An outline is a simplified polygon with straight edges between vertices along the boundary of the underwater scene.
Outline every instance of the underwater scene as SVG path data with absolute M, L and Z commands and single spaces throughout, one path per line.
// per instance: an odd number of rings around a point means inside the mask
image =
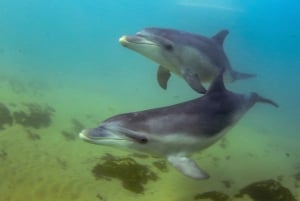
M 105 1 L 97 0 L 49 1 L 27 0 L 0 0 L 0 201 L 153 201 L 295 201 L 300 200 L 300 149 L 299 145 L 300 115 L 300 50 L 300 3 L 295 0 L 286 1 L 276 0 L 257 1 L 251 0 L 179 0 L 149 1 L 125 0 Z M 134 112 L 155 109 L 145 112 Z

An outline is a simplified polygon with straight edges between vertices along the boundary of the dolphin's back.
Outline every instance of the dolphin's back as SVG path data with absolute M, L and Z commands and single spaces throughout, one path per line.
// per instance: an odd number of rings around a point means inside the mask
M 162 36 L 160 37 L 166 38 L 172 42 L 177 45 L 188 47 L 192 47 L 198 51 L 208 59 L 211 63 L 220 68 L 225 68 L 231 70 L 231 67 L 228 59 L 223 50 L 223 43 L 228 33 L 228 30 L 223 30 L 217 33 L 214 37 L 210 38 L 200 35 L 182 31 L 172 29 L 154 28 L 146 28 L 150 33 L 150 31 L 157 36 Z
M 223 93 L 217 93 L 214 95 L 206 96 L 186 102 L 171 106 L 137 112 L 122 114 L 107 120 L 108 121 L 117 121 L 118 119 L 122 119 L 122 127 L 130 128 L 130 129 L 134 128 L 138 132 L 144 132 L 165 135 L 176 133 L 182 133 L 193 136 L 200 136 L 211 137 L 217 134 L 225 128 L 234 123 L 234 115 L 238 111 L 242 101 L 242 97 L 236 95 L 226 91 Z

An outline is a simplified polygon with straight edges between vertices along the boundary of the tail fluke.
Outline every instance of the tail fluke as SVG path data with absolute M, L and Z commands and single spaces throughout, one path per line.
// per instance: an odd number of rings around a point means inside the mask
M 257 94 L 256 98 L 256 102 L 260 102 L 270 104 L 277 108 L 280 106 L 275 102 L 273 100 L 262 97 Z
M 256 74 L 245 73 L 234 71 L 231 72 L 232 81 L 240 80 L 244 79 L 248 79 L 251 78 L 256 77 Z

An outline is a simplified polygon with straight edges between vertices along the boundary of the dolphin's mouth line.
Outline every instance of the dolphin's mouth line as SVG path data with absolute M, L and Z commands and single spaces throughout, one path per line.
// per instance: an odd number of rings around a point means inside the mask
M 121 138 L 110 136 L 112 137 L 107 136 L 103 136 L 102 138 L 102 136 L 96 137 L 88 135 L 84 133 L 80 133 L 79 135 L 81 139 L 88 141 L 92 141 L 90 142 L 97 141 L 104 141 L 108 140 L 121 141 L 128 141 L 132 140 L 131 138 L 125 135 L 124 135 L 125 137 L 123 138 L 119 137 Z
M 117 140 L 118 141 L 127 140 L 129 139 L 124 139 L 112 138 L 102 137 L 96 138 L 86 137 L 87 140 Z
M 105 141 L 109 140 L 120 141 L 127 141 L 130 139 L 115 138 L 100 137 L 98 138 L 89 137 L 84 135 L 82 136 L 81 134 L 80 138 L 82 138 L 84 140 L 92 142 L 97 141 Z
M 144 41 L 135 41 L 131 39 L 131 40 L 126 39 L 125 38 L 126 42 L 136 44 L 140 44 L 151 45 L 156 46 L 158 45 L 152 42 L 151 41 L 149 42 L 144 42 L 146 41 L 150 41 L 148 40 L 144 38 L 140 37 L 138 37 L 144 39 Z
M 157 46 L 157 45 L 153 43 L 141 42 L 136 42 L 130 41 L 128 42 L 140 45 L 148 45 Z
M 142 42 L 140 42 L 136 41 L 138 42 L 132 41 L 132 42 L 136 44 L 143 44 L 150 45 L 159 46 L 157 44 L 148 39 L 148 37 L 141 34 L 136 34 L 135 37 L 145 40 Z M 143 42 L 145 41 L 150 41 L 148 42 Z
M 119 40 L 119 42 L 123 45 L 129 44 L 144 45 L 149 45 L 158 46 L 157 44 L 147 39 L 146 37 L 138 35 L 134 35 L 136 36 L 122 36 Z

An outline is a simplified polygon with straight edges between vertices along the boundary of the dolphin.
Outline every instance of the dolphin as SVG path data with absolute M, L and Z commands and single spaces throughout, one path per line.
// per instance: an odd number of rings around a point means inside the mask
M 78 137 L 88 142 L 96 144 L 127 148 L 154 155 L 166 158 L 174 167 L 185 175 L 197 179 L 203 179 L 208 178 L 208 174 L 198 166 L 196 162 L 189 157 L 194 153 L 201 150 L 211 145 L 223 136 L 255 103 L 260 102 L 270 104 L 276 107 L 279 107 L 274 101 L 262 97 L 256 93 L 244 94 L 239 94 L 226 90 L 223 81 L 223 73 L 220 73 L 215 79 L 208 90 L 206 94 L 199 98 L 170 106 L 153 109 L 137 112 L 122 114 L 111 117 L 101 123 L 98 127 L 82 130 Z
M 236 80 L 250 78 L 255 76 L 254 74 L 242 73 L 233 70 L 223 48 L 224 39 L 229 34 L 228 30 L 222 30 L 210 38 L 200 35 L 172 29 L 156 28 L 146 28 L 131 36 L 122 36 L 119 40 L 120 44 L 143 55 L 159 64 L 157 75 L 157 80 L 159 84 L 163 89 L 167 89 L 167 83 L 172 73 L 184 78 L 191 88 L 200 93 L 206 93 L 206 90 L 202 84 L 202 82 L 211 82 L 221 69 L 225 68 L 226 81 L 231 82 Z

